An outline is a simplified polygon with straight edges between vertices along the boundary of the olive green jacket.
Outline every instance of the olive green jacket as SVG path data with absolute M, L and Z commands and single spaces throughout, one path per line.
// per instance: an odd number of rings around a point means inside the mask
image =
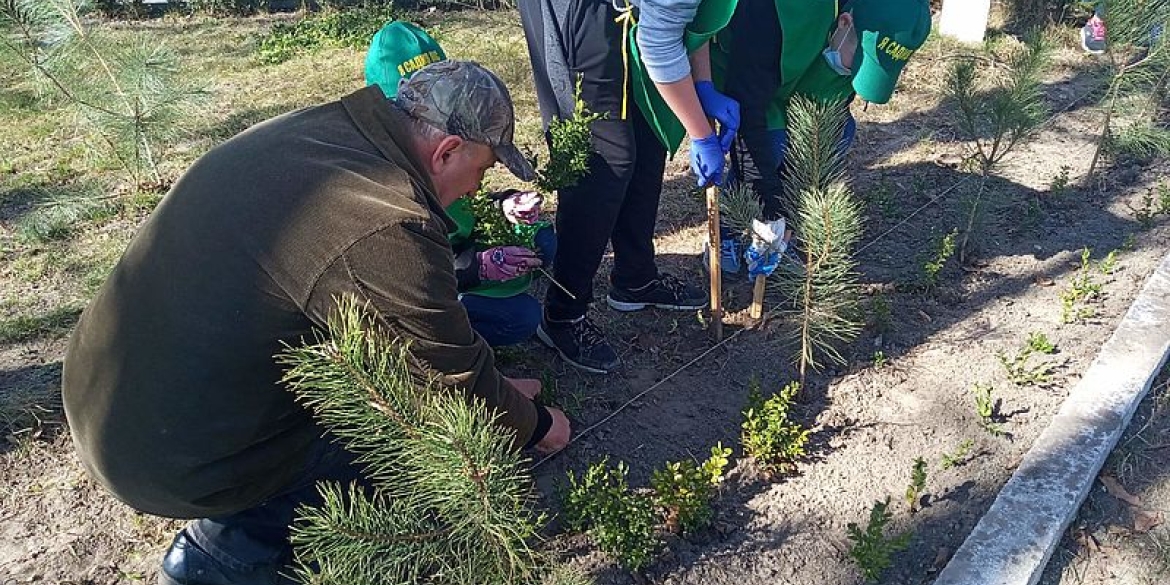
M 187 171 L 148 219 L 84 314 L 70 341 L 64 367 L 63 392 L 67 418 L 83 465 L 119 498 L 141 511 L 173 517 L 206 517 L 238 511 L 265 501 L 303 471 L 306 447 L 323 433 L 280 381 L 283 371 L 273 359 L 285 343 L 297 345 L 325 327 L 339 295 L 352 295 L 369 304 L 385 334 L 409 341 L 420 366 L 441 374 L 445 383 L 465 389 L 501 413 L 501 423 L 516 430 L 516 445 L 527 443 L 538 421 L 536 406 L 501 378 L 488 345 L 471 328 L 457 294 L 448 234 L 454 227 L 410 152 L 406 117 L 391 107 L 375 85 L 332 103 L 292 112 L 255 126 L 208 152 Z

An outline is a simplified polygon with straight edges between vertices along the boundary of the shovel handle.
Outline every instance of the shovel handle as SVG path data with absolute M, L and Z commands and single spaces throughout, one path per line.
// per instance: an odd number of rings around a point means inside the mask
M 749 317 L 752 319 L 760 319 L 762 316 L 762 312 L 765 290 L 766 276 L 761 274 L 756 276 L 754 281 L 753 296 L 749 311 Z
M 708 222 L 709 250 L 708 256 L 710 281 L 710 308 L 711 330 L 716 342 L 722 341 L 723 335 L 723 316 L 721 288 L 721 260 L 720 237 L 719 200 L 718 186 L 712 185 L 706 188 L 706 198 Z

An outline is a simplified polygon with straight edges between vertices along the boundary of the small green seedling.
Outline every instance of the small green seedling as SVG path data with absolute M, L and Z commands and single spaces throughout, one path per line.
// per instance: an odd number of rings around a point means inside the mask
M 1049 194 L 1054 197 L 1058 198 L 1067 194 L 1071 185 L 1070 176 L 1071 167 L 1067 165 L 1062 165 L 1058 173 L 1053 179 L 1049 189 Z
M 976 413 L 980 420 L 981 426 L 989 433 L 994 436 L 1001 436 L 1003 433 L 1002 428 L 995 421 L 997 414 L 997 407 L 996 403 L 992 397 L 993 391 L 993 386 L 977 383 L 973 388 L 974 397 L 976 409 Z
M 946 264 L 955 252 L 955 242 L 958 235 L 958 230 L 954 229 L 949 233 L 942 237 L 936 244 L 932 257 L 923 264 L 923 287 L 929 290 L 935 288 L 939 281 L 939 277 Z
M 795 470 L 795 463 L 806 455 L 805 449 L 810 432 L 790 420 L 790 408 L 801 386 L 796 382 L 789 383 L 777 394 L 765 400 L 761 396 L 759 382 L 753 379 L 742 426 L 741 441 L 746 455 L 754 459 L 761 471 L 767 476 L 791 473 Z
M 1004 367 L 1009 381 L 1018 386 L 1041 385 L 1046 385 L 1052 382 L 1052 374 L 1055 366 L 1051 362 L 1030 363 L 1030 358 L 1034 351 L 1030 344 L 1023 348 L 1013 357 L 1009 358 L 1005 352 L 997 352 L 996 356 Z
M 1106 257 L 1099 262 L 1098 269 L 1103 275 L 1113 275 L 1117 268 L 1117 261 L 1119 254 L 1119 250 L 1116 249 L 1109 252 Z
M 854 522 L 847 525 L 848 537 L 853 543 L 849 553 L 860 569 L 867 582 L 877 582 L 882 574 L 892 563 L 892 555 L 908 547 L 912 534 L 908 532 L 891 538 L 885 536 L 885 530 L 893 515 L 888 511 L 889 497 L 884 501 L 876 501 L 871 509 L 867 526 L 863 532 Z
M 1103 285 L 1095 281 L 1090 265 L 1090 249 L 1084 248 L 1081 255 L 1081 266 L 1067 288 L 1060 293 L 1060 297 L 1062 304 L 1062 323 L 1067 324 L 1075 323 L 1095 316 L 1096 312 L 1094 308 L 1084 305 L 1089 301 L 1099 299 L 1103 290 Z
M 564 524 L 571 531 L 588 531 L 601 550 L 611 555 L 624 567 L 630 570 L 639 570 L 649 564 L 657 554 L 660 543 L 656 528 L 656 512 L 650 495 L 633 492 L 627 484 L 628 467 L 621 461 L 616 467 L 610 467 L 605 459 L 589 467 L 579 480 L 570 470 L 568 474 L 568 487 L 562 492 Z
M 887 358 L 883 351 L 879 350 L 874 352 L 872 360 L 873 360 L 873 367 L 876 369 L 882 369 L 887 363 Z
M 941 459 L 940 465 L 943 470 L 946 470 L 964 465 L 969 461 L 968 457 L 974 445 L 974 441 L 970 439 L 966 439 L 956 448 L 955 452 L 944 454 Z
M 710 457 L 699 466 L 692 461 L 668 462 L 664 468 L 654 472 L 651 479 L 651 486 L 655 493 L 655 500 L 663 515 L 667 529 L 675 533 L 691 533 L 707 526 L 712 518 L 711 501 L 724 476 L 724 470 L 728 463 L 732 450 L 719 444 L 712 448 Z
M 927 474 L 925 461 L 922 457 L 918 457 L 914 461 L 911 474 L 911 482 L 907 488 L 905 495 L 906 500 L 912 513 L 917 511 L 920 499 L 925 492 Z
M 1045 333 L 1037 331 L 1029 333 L 1027 340 L 1027 348 L 1034 352 L 1050 355 L 1056 353 L 1056 346 L 1050 341 Z

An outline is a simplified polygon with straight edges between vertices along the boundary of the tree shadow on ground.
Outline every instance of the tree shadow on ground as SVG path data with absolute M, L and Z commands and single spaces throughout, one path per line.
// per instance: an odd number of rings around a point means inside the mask
M 290 104 L 281 104 L 254 108 L 248 108 L 234 111 L 225 119 L 209 125 L 200 130 L 198 134 L 211 140 L 214 145 L 218 145 L 223 141 L 229 139 L 255 125 L 298 108 L 302 106 Z

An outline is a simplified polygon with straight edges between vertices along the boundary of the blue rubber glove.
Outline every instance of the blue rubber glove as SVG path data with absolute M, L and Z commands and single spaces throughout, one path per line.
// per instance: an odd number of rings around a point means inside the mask
M 717 91 L 712 81 L 700 81 L 695 84 L 696 92 L 704 113 L 719 122 L 719 138 L 721 147 L 725 153 L 729 152 L 740 124 L 740 108 L 737 101 Z
M 697 178 L 697 186 L 702 187 L 713 185 L 722 185 L 725 161 L 724 157 L 725 153 L 721 146 L 719 137 L 714 133 L 709 136 L 701 139 L 692 139 L 690 147 L 690 156 L 691 168 Z

